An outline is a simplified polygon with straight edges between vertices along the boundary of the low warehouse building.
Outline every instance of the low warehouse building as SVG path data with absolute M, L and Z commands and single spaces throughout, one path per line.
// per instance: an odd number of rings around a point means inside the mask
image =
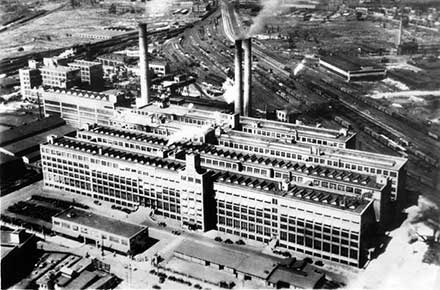
M 321 287 L 325 280 L 325 275 L 313 266 L 303 261 L 297 261 L 294 259 L 283 259 L 264 254 L 257 254 L 219 245 L 212 246 L 192 241 L 185 241 L 175 250 L 174 256 L 178 258 L 228 272 L 243 280 L 252 280 L 264 282 L 268 286 L 276 287 L 299 288 L 309 289 Z
M 70 208 L 52 218 L 52 230 L 67 236 L 77 239 L 82 239 L 93 242 L 99 247 L 117 251 L 126 254 L 132 254 L 141 250 L 148 242 L 148 228 L 99 215 L 75 208 Z
M 387 70 L 383 67 L 370 63 L 366 63 L 365 61 L 355 58 L 346 57 L 335 55 L 330 56 L 324 56 L 319 59 L 319 64 L 323 67 L 332 72 L 346 79 L 347 82 L 353 81 L 376 80 L 385 78 L 387 74 Z

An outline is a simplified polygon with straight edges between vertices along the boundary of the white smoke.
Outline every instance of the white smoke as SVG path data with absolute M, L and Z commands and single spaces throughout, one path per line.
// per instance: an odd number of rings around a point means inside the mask
M 418 199 L 418 204 L 410 207 L 405 210 L 408 216 L 403 225 L 408 227 L 408 236 L 411 238 L 418 238 L 418 236 L 426 236 L 422 233 L 422 229 L 427 227 L 432 230 L 432 234 L 437 240 L 440 230 L 440 211 L 437 205 L 436 205 L 424 197 L 420 196 Z
M 237 84 L 234 83 L 232 79 L 228 78 L 227 78 L 225 82 L 223 83 L 222 88 L 224 91 L 223 98 L 224 96 L 225 101 L 229 104 L 233 103 L 235 99 L 236 95 L 236 90 L 235 88 Z
M 303 68 L 304 70 L 305 59 L 303 59 L 295 68 L 293 72 L 294 76 L 296 76 Z
M 169 146 L 175 143 L 182 141 L 195 140 L 199 140 L 199 139 L 204 137 L 212 127 L 209 123 L 200 127 L 188 127 L 176 132 L 170 136 L 168 142 L 167 141 L 167 146 Z
M 176 0 L 153 0 L 149 1 L 147 0 L 146 3 L 145 15 L 147 16 L 151 16 L 156 15 L 165 14 L 171 11 L 172 8 L 174 3 L 178 1 Z
M 257 16 L 252 19 L 253 22 L 249 29 L 248 33 L 248 37 L 254 36 L 256 34 L 260 33 L 264 28 L 267 19 L 276 15 L 281 12 L 288 9 L 288 6 L 282 6 L 283 0 L 260 0 L 260 4 L 262 7 Z M 288 4 L 292 4 L 294 2 L 302 2 L 299 0 L 290 0 Z

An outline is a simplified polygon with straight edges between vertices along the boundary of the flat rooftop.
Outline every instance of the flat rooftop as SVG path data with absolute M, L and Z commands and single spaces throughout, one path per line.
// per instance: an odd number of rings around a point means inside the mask
M 161 168 L 175 171 L 182 169 L 186 166 L 183 161 L 164 159 L 164 158 L 148 156 L 147 155 L 131 153 L 126 151 L 119 150 L 109 147 L 81 141 L 71 138 L 63 137 L 55 140 L 51 145 L 61 147 L 68 149 L 85 152 L 91 154 L 98 156 L 103 156 L 114 159 L 124 161 L 148 165 Z
M 129 140 L 134 140 L 158 145 L 163 146 L 167 145 L 168 141 L 168 138 L 160 137 L 156 135 L 138 131 L 129 131 L 125 129 L 119 129 L 106 126 L 101 126 L 99 125 L 87 131 L 97 134 L 102 135 L 112 136 Z
M 353 161 L 363 165 L 367 165 L 375 167 L 378 167 L 390 170 L 399 170 L 402 166 L 406 164 L 407 160 L 406 158 L 358 150 L 342 148 L 330 148 L 326 146 L 318 146 L 321 152 L 320 156 L 323 157 L 341 158 L 341 161 Z M 219 138 L 227 139 L 244 144 L 255 145 L 259 144 L 275 150 L 287 150 L 290 152 L 298 154 L 311 155 L 311 149 L 314 145 L 302 143 L 297 143 L 293 144 L 279 141 L 279 139 L 263 136 L 259 136 L 249 133 L 235 130 L 231 130 L 225 133 Z
M 146 228 L 141 226 L 125 222 L 119 220 L 96 214 L 86 211 L 75 208 L 70 208 L 55 216 L 56 218 L 70 222 L 89 227 L 97 229 L 101 231 L 128 238 L 130 238 Z
M 318 165 L 312 166 L 305 163 L 290 161 L 280 158 L 268 157 L 264 155 L 259 155 L 252 153 L 246 153 L 236 150 L 208 144 L 195 144 L 191 142 L 177 142 L 170 146 L 171 149 L 175 148 L 196 153 L 213 155 L 223 159 L 236 160 L 257 164 L 264 166 L 270 166 L 275 169 L 279 168 L 296 171 L 305 175 L 316 176 L 330 180 L 335 179 L 349 183 L 356 184 L 367 187 L 380 189 L 382 185 L 378 184 L 375 177 L 369 175 L 354 173 L 348 170 L 339 169 Z
M 26 153 L 33 148 L 38 146 L 46 141 L 47 136 L 51 135 L 62 136 L 72 133 L 77 130 L 69 125 L 62 125 L 62 126 L 52 129 L 36 135 L 30 136 L 21 140 L 14 142 L 2 147 L 1 151 L 6 151 L 11 153 L 15 155 L 21 155 L 21 153 Z
M 267 279 L 272 272 L 282 260 L 282 259 L 263 254 L 257 254 L 236 250 L 231 247 L 225 247 L 218 243 L 214 244 L 201 243 L 191 240 L 184 240 L 175 250 L 175 252 L 191 257 L 197 258 L 202 260 L 207 261 L 228 267 L 247 274 L 265 279 Z
M 98 100 L 110 101 L 110 95 L 108 94 L 97 92 L 85 90 L 77 89 L 70 89 L 52 88 L 48 88 L 44 90 L 44 92 L 51 93 L 55 93 L 65 95 L 70 95 L 72 96 Z
M 283 131 L 292 132 L 297 131 L 301 134 L 306 134 L 315 135 L 321 138 L 331 138 L 337 140 L 347 140 L 351 138 L 356 133 L 348 131 L 347 135 L 341 134 L 339 130 L 330 129 L 317 127 L 312 126 L 300 125 L 289 123 L 274 121 L 272 120 L 260 119 L 249 117 L 240 116 L 240 123 L 243 125 L 250 126 L 258 124 L 257 129 L 265 129 L 265 128 L 278 131 Z
M 284 197 L 325 206 L 341 210 L 354 212 L 359 214 L 369 205 L 371 201 L 359 198 L 346 196 L 341 194 L 305 187 L 295 184 L 290 186 L 289 190 L 285 191 L 279 188 L 279 183 L 274 181 L 260 178 L 251 177 L 234 173 L 224 172 L 215 174 L 215 181 L 236 186 L 251 188 L 255 190 L 258 190 L 264 193 L 278 195 Z
M 162 108 L 156 103 L 152 103 L 138 109 L 134 109 L 135 112 L 142 114 L 142 112 L 149 114 L 164 114 L 180 116 L 188 116 L 192 117 L 196 119 L 204 120 L 208 120 L 215 119 L 221 116 L 227 115 L 231 115 L 233 114 L 222 113 L 217 111 L 213 111 L 197 109 L 190 105 L 190 103 L 187 107 L 171 104 L 167 108 Z
M 367 187 L 380 189 L 382 185 L 378 184 L 375 177 L 362 174 L 354 173 L 348 170 L 336 169 L 320 165 L 312 166 L 299 162 L 288 161 L 284 159 L 280 158 L 269 157 L 252 153 L 246 153 L 230 148 L 225 148 L 218 146 L 205 143 L 202 144 L 189 141 L 178 141 L 167 146 L 169 137 L 158 137 L 153 134 L 145 133 L 137 131 L 131 131 L 124 129 L 115 129 L 105 126 L 97 126 L 87 131 L 81 131 L 86 133 L 91 132 L 103 135 L 149 143 L 155 146 L 166 146 L 171 150 L 183 150 L 190 153 L 208 154 L 223 159 L 234 160 L 273 167 L 274 169 L 279 168 L 290 170 L 294 170 L 305 175 L 315 175 L 322 178 L 330 179 L 334 179 Z
M 64 73 L 78 70 L 78 68 L 76 68 L 68 66 L 59 65 L 57 66 L 45 66 L 41 67 L 40 71 L 51 71 L 60 72 L 64 72 Z
M 219 243 L 198 242 L 191 240 L 184 240 L 175 250 L 175 252 L 190 257 L 213 263 L 234 269 L 239 272 L 266 280 L 275 283 L 279 281 L 286 282 L 292 286 L 307 289 L 313 289 L 325 276 L 322 272 L 318 271 L 314 266 L 310 265 L 303 261 L 298 261 L 295 259 L 284 259 L 260 253 L 253 252 L 242 248 L 235 248 L 233 245 L 229 246 L 225 246 Z
M 101 65 L 101 63 L 99 62 L 83 60 L 75 60 L 74 62 L 68 63 L 68 66 L 85 66 L 89 67 L 99 65 Z
M 320 57 L 320 61 L 325 62 L 346 71 L 350 71 L 379 70 L 384 70 L 386 69 L 374 63 L 369 62 L 353 57 L 337 55 L 333 55 L 331 56 L 326 56 Z
M 3 131 L 0 134 L 0 146 L 4 146 L 15 141 L 20 140 L 33 135 L 61 126 L 66 124 L 65 120 L 59 117 L 55 116 L 51 116 L 46 118 L 45 118 L 27 124 Z

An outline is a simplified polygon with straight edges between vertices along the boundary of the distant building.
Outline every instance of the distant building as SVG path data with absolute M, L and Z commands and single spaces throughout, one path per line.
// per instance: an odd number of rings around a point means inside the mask
M 99 215 L 75 208 L 70 208 L 65 211 L 57 215 L 52 217 L 52 230 L 59 233 L 78 239 L 90 240 L 98 246 L 103 248 L 117 251 L 126 254 L 137 252 L 143 249 L 148 239 L 148 228 Z
M 41 96 L 44 108 L 44 114 L 52 116 L 59 116 L 66 120 L 67 123 L 77 128 L 81 128 L 87 124 L 92 124 L 96 123 L 105 125 L 109 125 L 117 105 L 123 105 L 125 101 L 124 97 L 120 91 L 115 90 L 100 92 L 96 92 L 84 90 L 74 89 L 67 90 L 50 88 L 42 91 Z
M 170 68 L 168 62 L 164 60 L 150 60 L 148 64 L 150 70 L 152 70 L 156 75 L 161 76 L 165 75 L 170 73 Z
M 359 59 L 353 58 L 346 56 L 340 56 L 335 55 L 331 56 L 325 56 L 320 58 L 319 63 L 321 66 L 338 75 L 349 81 L 376 80 L 385 78 L 387 74 L 387 70 L 383 67 L 378 66 L 374 64 L 368 63 Z
M 126 33 L 126 31 L 114 30 L 106 29 L 102 29 L 100 30 L 91 31 L 78 33 L 77 32 L 76 36 L 82 38 L 98 40 L 108 40 L 113 38 L 113 37 L 122 35 Z
M 92 89 L 96 90 L 102 88 L 104 84 L 103 75 L 103 67 L 101 63 L 97 62 L 88 61 L 82 60 L 76 60 L 72 63 L 68 63 L 68 66 L 80 70 L 81 82 L 88 85 Z
M 67 66 L 51 65 L 53 66 L 45 66 L 40 69 L 42 77 L 42 85 L 52 87 L 67 89 L 77 86 L 81 84 L 81 78 L 80 69 L 75 68 Z
M 29 99 L 37 99 L 38 88 L 42 83 L 42 76 L 36 61 L 34 60 L 29 60 L 29 64 L 27 68 L 19 69 L 20 87 L 20 91 L 23 97 Z
M 300 113 L 299 111 L 284 109 L 280 110 L 276 110 L 276 117 L 277 121 L 291 123 L 295 122 L 296 119 Z
M 108 54 L 97 57 L 97 61 L 99 61 L 103 66 L 104 71 L 108 72 L 116 70 L 118 68 L 122 67 L 126 67 L 132 64 L 134 65 L 135 63 L 135 58 L 133 57 L 128 57 L 127 55 L 121 54 L 111 53 L 113 54 Z

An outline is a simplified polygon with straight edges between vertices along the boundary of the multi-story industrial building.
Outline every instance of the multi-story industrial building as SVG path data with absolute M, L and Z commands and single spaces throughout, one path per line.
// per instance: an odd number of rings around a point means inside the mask
M 69 67 L 80 70 L 80 77 L 82 83 L 87 85 L 91 88 L 96 90 L 97 89 L 101 89 L 104 83 L 103 78 L 103 68 L 101 63 L 83 60 L 76 60 L 73 62 L 68 64 Z
M 286 143 L 303 143 L 317 146 L 343 148 L 350 148 L 354 149 L 356 144 L 356 135 L 355 133 L 345 129 L 338 130 L 322 128 L 311 126 L 293 124 L 236 115 L 224 113 L 202 110 L 175 105 L 164 106 L 161 104 L 151 104 L 140 109 L 120 109 L 113 120 L 113 125 L 121 127 L 143 130 L 144 127 L 159 126 L 170 128 L 174 124 L 178 124 L 177 131 L 183 123 L 192 126 L 205 126 L 218 123 L 227 123 L 230 128 L 243 131 L 258 136 L 271 138 L 280 140 Z
M 143 121 L 142 131 L 123 128 L 118 129 L 105 126 L 90 126 L 86 129 L 78 131 L 76 138 L 66 137 L 52 140 L 41 147 L 44 182 L 45 186 L 108 201 L 130 207 L 141 206 L 153 207 L 156 213 L 172 219 L 181 221 L 182 225 L 205 231 L 212 229 L 250 239 L 350 265 L 361 266 L 366 260 L 370 233 L 387 227 L 394 204 L 390 195 L 396 196 L 396 185 L 403 186 L 406 159 L 333 146 L 319 146 L 297 137 L 297 144 L 277 140 L 277 136 L 269 137 L 239 130 L 247 127 L 237 114 L 216 113 L 173 106 L 164 109 L 150 105 L 145 108 L 133 110 L 115 121 L 131 124 Z M 272 136 L 272 130 L 279 132 L 275 123 L 268 123 L 263 127 Z M 297 126 L 297 132 L 307 132 L 307 126 Z M 325 138 L 337 139 L 335 134 L 324 134 Z M 377 172 L 379 168 L 387 171 L 387 175 Z M 391 172 L 396 172 L 394 185 Z M 319 132 L 309 130 L 317 137 Z
M 117 105 L 123 105 L 125 100 L 121 92 L 115 90 L 100 92 L 101 93 L 77 89 L 69 89 L 49 88 L 42 90 L 41 97 L 46 115 L 54 115 L 59 116 L 66 120 L 68 124 L 72 125 L 73 127 L 80 128 L 88 124 L 92 124 L 96 123 L 106 125 L 110 124 L 115 109 Z
M 148 63 L 148 65 L 149 69 L 153 71 L 155 75 L 162 76 L 170 73 L 170 67 L 167 61 L 163 60 L 157 60 L 150 60 Z
M 172 105 L 165 107 L 155 104 L 151 104 L 140 109 L 129 109 L 121 110 L 112 120 L 113 125 L 121 127 L 152 131 L 169 135 L 182 130 L 183 125 L 192 127 L 196 129 L 188 129 L 192 135 L 203 133 L 205 127 L 214 124 L 227 124 L 227 130 L 224 126 L 217 129 L 223 132 L 217 141 L 222 148 L 233 149 L 246 153 L 262 154 L 274 158 L 281 158 L 293 162 L 298 162 L 311 166 L 325 166 L 332 170 L 345 170 L 358 174 L 373 175 L 382 183 L 389 179 L 391 183 L 392 198 L 398 202 L 399 206 L 405 202 L 403 194 L 406 174 L 406 159 L 364 151 L 355 150 L 355 134 L 345 129 L 335 130 L 285 123 L 223 113 L 207 111 Z
M 37 99 L 38 88 L 42 83 L 42 78 L 41 73 L 39 69 L 35 60 L 29 60 L 28 68 L 23 68 L 19 70 L 20 86 L 20 92 L 24 98 L 33 99 Z
M 60 65 L 53 65 L 51 66 L 45 66 L 40 69 L 42 78 L 42 85 L 50 87 L 69 89 L 75 86 L 80 85 L 81 81 L 80 70 L 72 67 Z

